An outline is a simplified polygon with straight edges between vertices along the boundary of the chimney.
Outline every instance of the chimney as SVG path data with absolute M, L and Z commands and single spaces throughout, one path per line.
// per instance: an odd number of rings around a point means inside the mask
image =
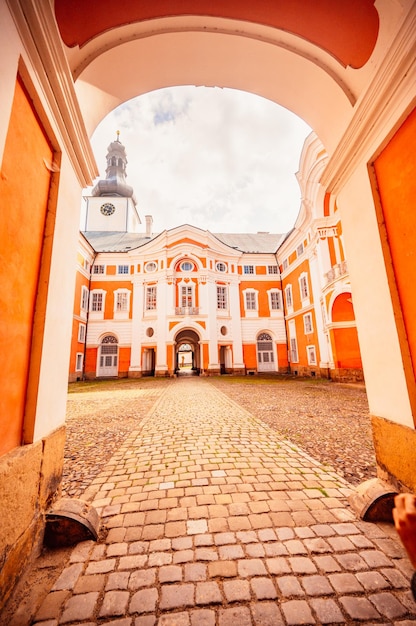
M 152 230 L 153 218 L 151 215 L 147 215 L 145 216 L 146 226 L 146 237 L 152 238 Z

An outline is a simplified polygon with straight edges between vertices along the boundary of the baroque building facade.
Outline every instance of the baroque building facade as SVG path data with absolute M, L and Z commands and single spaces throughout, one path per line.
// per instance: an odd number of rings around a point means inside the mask
M 118 137 L 108 148 L 106 178 L 98 181 L 90 195 L 86 196 L 79 244 L 69 381 L 109 377 L 172 376 L 187 368 L 201 375 L 276 373 L 326 377 L 336 380 L 362 380 L 362 369 L 348 274 L 342 240 L 342 226 L 335 204 L 321 191 L 317 177 L 328 156 L 314 133 L 305 141 L 298 176 L 304 199 L 294 229 L 288 234 L 212 233 L 186 224 L 154 235 L 152 217 L 147 214 L 143 230 L 133 190 L 126 183 L 126 152 Z
M 7 356 L 5 374 L 1 379 L 0 448 L 0 555 L 0 611 L 24 568 L 41 549 L 46 512 L 59 494 L 63 466 L 68 370 L 74 314 L 75 257 L 79 238 L 80 193 L 99 176 L 90 141 L 97 124 L 115 107 L 143 93 L 173 85 L 201 85 L 232 88 L 255 93 L 287 108 L 304 119 L 323 143 L 328 157 L 311 159 L 310 175 L 300 184 L 314 185 L 317 201 L 312 207 L 303 203 L 299 217 L 304 219 L 278 248 L 283 290 L 287 280 L 295 292 L 302 257 L 293 258 L 298 244 L 307 242 L 303 258 L 315 268 L 321 263 L 322 302 L 326 307 L 321 336 L 308 336 L 319 351 L 328 339 L 334 346 L 316 359 L 342 369 L 342 337 L 355 333 L 348 293 L 350 278 L 372 428 L 378 475 L 400 490 L 416 491 L 416 298 L 413 286 L 416 278 L 416 233 L 413 207 L 416 193 L 416 67 L 415 54 L 416 2 L 375 0 L 271 3 L 267 0 L 214 3 L 210 1 L 155 3 L 100 1 L 100 20 L 93 1 L 0 0 L 1 105 L 0 110 L 0 201 L 2 208 L 1 251 L 1 342 Z M 314 307 L 314 334 L 319 327 L 318 282 L 310 284 Z M 293 311 L 298 349 L 304 312 Z M 348 275 L 343 274 L 342 256 L 348 259 Z M 94 258 L 95 250 L 89 242 L 86 246 Z M 89 287 L 88 271 L 82 278 Z

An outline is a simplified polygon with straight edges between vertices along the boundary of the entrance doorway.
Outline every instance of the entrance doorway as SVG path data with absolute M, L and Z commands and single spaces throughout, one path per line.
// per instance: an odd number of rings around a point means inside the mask
M 273 341 L 271 336 L 267 333 L 262 333 L 258 336 L 257 343 L 257 349 L 258 371 L 261 372 L 266 372 L 275 371 L 276 369 L 274 354 Z
M 117 377 L 118 373 L 118 339 L 112 335 L 108 335 L 103 338 L 99 349 L 97 375 L 99 377 Z
M 199 375 L 201 367 L 200 344 L 200 338 L 196 331 L 189 329 L 184 329 L 178 333 L 175 339 L 176 343 L 175 356 L 175 373 L 178 375 Z

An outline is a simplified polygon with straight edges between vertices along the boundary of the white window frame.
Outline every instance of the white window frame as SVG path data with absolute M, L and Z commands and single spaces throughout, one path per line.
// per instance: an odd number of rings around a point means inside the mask
M 298 363 L 299 361 L 298 349 L 297 344 L 297 338 L 295 337 L 291 337 L 290 340 L 290 362 L 293 363 Z
M 130 274 L 130 266 L 127 264 L 120 264 L 119 266 L 118 264 L 118 269 L 117 273 L 120 275 L 126 275 Z
M 288 260 L 287 258 L 283 260 L 282 267 L 283 271 L 285 271 L 288 267 Z
M 255 269 L 253 264 L 246 264 L 248 265 L 243 265 L 243 274 L 246 275 L 254 275 L 255 273 Z
M 145 285 L 145 311 L 147 312 L 152 311 L 156 311 L 157 307 L 157 284 L 151 285 Z
M 105 310 L 106 291 L 99 289 L 95 289 L 90 291 L 90 310 L 89 314 L 91 319 L 103 319 Z M 100 308 L 94 310 L 95 300 L 100 300 Z M 101 296 L 101 299 L 98 297 Z
M 86 313 L 88 309 L 89 292 L 88 288 L 84 285 L 81 287 L 81 291 L 80 310 L 81 316 L 86 317 Z
M 282 294 L 281 290 L 277 289 L 268 290 L 269 306 L 270 315 L 274 315 L 282 313 L 283 309 L 282 300 Z M 278 307 L 274 306 L 274 300 L 277 299 L 277 303 Z
M 258 290 L 257 290 L 251 288 L 243 290 L 243 298 L 245 314 L 246 317 L 258 317 Z
M 311 365 L 317 365 L 317 360 L 316 349 L 315 345 L 310 345 L 306 347 L 308 364 Z
M 285 287 L 285 292 L 286 306 L 288 311 L 293 311 L 293 298 L 292 285 L 290 284 Z
M 268 265 L 267 267 L 269 276 L 270 275 L 275 275 L 279 274 L 279 272 L 278 265 Z
M 82 371 L 83 367 L 83 363 L 84 357 L 83 353 L 78 353 L 80 352 L 76 353 L 75 370 L 77 372 L 78 372 Z
M 216 270 L 219 272 L 226 272 L 228 268 L 227 269 L 227 264 L 221 261 L 217 261 L 219 262 L 216 262 Z
M 306 313 L 303 317 L 304 331 L 305 335 L 313 333 L 313 324 L 312 313 Z
M 179 283 L 179 304 L 180 308 L 195 308 L 195 285 L 192 281 L 192 283 Z
M 130 296 L 131 292 L 127 289 L 118 289 L 114 291 L 114 319 L 129 319 L 130 303 Z M 121 307 L 122 303 L 124 305 Z
M 78 329 L 78 342 L 84 344 L 86 340 L 86 324 L 80 323 Z
M 93 265 L 92 270 L 92 274 L 95 275 L 105 274 L 105 265 L 101 264 L 96 264 L 98 265 Z
M 152 273 L 157 271 L 158 267 L 157 262 L 155 261 L 150 261 L 145 264 L 144 269 L 146 273 Z
M 227 310 L 228 310 L 228 289 L 226 285 L 217 285 L 217 309 L 222 311 Z
M 308 279 L 308 275 L 305 271 L 300 275 L 299 280 L 299 286 L 300 296 L 303 306 L 307 302 L 309 302 L 310 295 Z
M 304 246 L 303 242 L 298 245 L 296 250 L 297 256 L 298 257 L 299 257 L 303 254 L 304 250 Z

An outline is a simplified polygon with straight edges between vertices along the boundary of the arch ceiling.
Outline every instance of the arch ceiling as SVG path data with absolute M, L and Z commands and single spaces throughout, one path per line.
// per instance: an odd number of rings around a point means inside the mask
M 351 117 L 351 111 L 368 76 L 366 72 L 379 36 L 379 16 L 372 0 L 290 0 L 255 0 L 154 0 L 150 3 L 106 0 L 55 0 L 55 15 L 72 73 L 76 82 L 77 93 L 88 132 L 92 134 L 101 119 L 120 104 L 138 95 L 164 87 L 183 85 L 227 87 L 251 92 L 276 102 L 303 118 L 316 132 L 330 154 L 335 148 Z

